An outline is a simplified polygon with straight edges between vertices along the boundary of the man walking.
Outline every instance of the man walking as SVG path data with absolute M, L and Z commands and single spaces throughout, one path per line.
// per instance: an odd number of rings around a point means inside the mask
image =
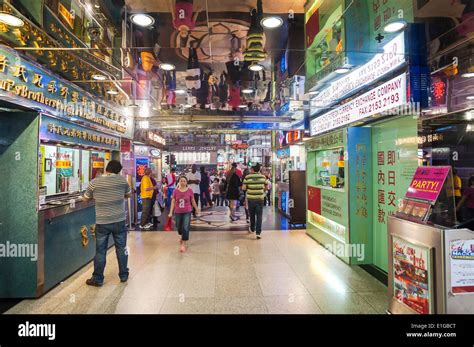
M 256 238 L 261 239 L 263 207 L 267 188 L 266 177 L 260 173 L 261 166 L 257 163 L 252 169 L 251 173 L 245 177 L 242 188 L 246 193 L 248 203 L 248 207 L 250 215 L 250 232 L 256 232 Z
M 87 285 L 95 286 L 99 287 L 103 285 L 104 277 L 104 271 L 106 263 L 106 254 L 108 246 L 108 242 L 110 234 L 113 236 L 119 268 L 119 277 L 122 282 L 126 282 L 129 276 L 128 261 L 128 253 L 126 249 L 127 241 L 127 229 L 125 223 L 126 217 L 124 199 L 132 197 L 131 189 L 126 179 L 118 175 L 123 168 L 119 161 L 113 160 L 108 163 L 105 174 L 91 181 L 84 196 L 84 200 L 95 199 L 96 221 L 96 254 L 94 260 L 94 271 L 92 277 L 86 281 Z
M 197 167 L 195 163 L 192 166 L 191 172 L 186 173 L 186 177 L 188 181 L 188 185 L 192 190 L 194 194 L 194 198 L 196 203 L 196 205 L 198 205 L 200 198 L 200 188 L 201 176 L 200 172 L 197 171 Z M 193 209 L 193 216 L 196 217 L 196 212 L 194 208 Z M 202 210 L 202 205 L 201 208 Z
M 140 195 L 142 202 L 142 210 L 140 226 L 140 230 L 149 230 L 153 227 L 153 223 L 150 222 L 151 218 L 152 204 L 153 193 L 155 188 L 153 184 L 150 176 L 152 172 L 151 168 L 146 168 L 145 174 L 142 178 L 140 186 Z

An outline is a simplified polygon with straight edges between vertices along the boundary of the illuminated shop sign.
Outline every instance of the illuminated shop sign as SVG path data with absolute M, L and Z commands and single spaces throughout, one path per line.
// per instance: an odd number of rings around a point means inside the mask
M 403 74 L 395 78 L 350 101 L 343 105 L 338 107 L 332 111 L 324 114 L 316 118 L 311 121 L 311 136 L 319 134 L 354 122 L 363 120 L 368 117 L 388 111 L 394 108 L 404 106 L 407 102 L 407 96 L 406 75 Z
M 277 158 L 281 158 L 290 157 L 290 148 L 288 147 L 284 148 L 282 148 L 277 150 Z
M 119 151 L 120 147 L 120 138 L 105 134 L 86 128 L 80 126 L 76 124 L 50 117 L 43 115 L 41 116 L 40 135 L 40 139 L 43 141 L 48 141 L 93 147 Z
M 376 54 L 369 62 L 354 70 L 343 77 L 331 83 L 310 101 L 311 114 L 315 114 L 322 109 L 327 107 L 343 98 L 354 91 L 375 82 L 383 76 L 396 69 L 405 63 L 405 50 L 404 33 L 401 33 L 383 47 L 383 53 Z
M 64 5 L 60 2 L 58 6 L 58 11 L 61 17 L 64 21 L 64 22 L 68 24 L 71 29 L 74 29 L 74 22 L 75 16 L 69 11 L 67 9 Z
M 277 131 L 278 137 L 278 139 L 280 147 L 281 147 L 293 144 L 302 141 L 304 135 L 304 131 L 279 131 L 278 133 Z
M 151 144 L 155 143 L 162 146 L 166 145 L 166 141 L 165 138 L 164 138 L 158 134 L 152 131 L 148 131 L 148 140 L 149 140 Z
M 127 122 L 126 118 L 104 103 L 91 96 L 70 83 L 51 75 L 45 70 L 23 59 L 11 50 L 4 46 L 0 46 L 0 96 L 7 101 L 33 108 L 39 108 L 53 115 L 69 119 L 76 118 L 95 127 L 99 127 L 122 134 L 127 133 Z

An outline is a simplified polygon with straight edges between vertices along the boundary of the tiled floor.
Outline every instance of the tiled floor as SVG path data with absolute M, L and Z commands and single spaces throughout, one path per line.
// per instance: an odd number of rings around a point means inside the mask
M 178 235 L 173 232 L 129 233 L 130 258 L 129 265 L 131 271 L 128 283 L 120 283 L 117 274 L 117 265 L 113 248 L 109 251 L 106 270 L 106 282 L 102 288 L 88 287 L 85 282 L 92 272 L 92 263 L 38 300 L 24 300 L 6 313 L 63 313 L 144 313 L 148 314 L 193 313 L 197 314 L 218 313 L 278 314 L 282 313 L 327 314 L 349 313 L 384 314 L 386 305 L 387 288 L 360 268 L 348 266 L 331 254 L 300 230 L 288 231 L 265 231 L 262 240 L 255 240 L 253 236 L 245 232 L 192 232 L 188 252 L 184 254 L 178 252 Z

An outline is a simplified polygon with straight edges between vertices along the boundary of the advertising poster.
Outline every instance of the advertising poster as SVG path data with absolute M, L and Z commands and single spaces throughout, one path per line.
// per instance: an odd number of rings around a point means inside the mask
M 417 246 L 409 242 L 393 236 L 393 250 L 394 292 L 393 294 L 396 300 L 406 305 L 415 311 L 421 314 L 429 314 L 431 311 L 431 301 L 430 274 L 431 272 L 429 260 L 429 249 Z
M 437 200 L 446 179 L 450 171 L 450 166 L 438 167 L 418 167 L 406 194 L 406 198 L 412 198 L 429 201 L 434 203 Z
M 450 245 L 451 271 L 451 289 L 453 294 L 463 294 L 474 293 L 474 240 L 453 240 Z
M 149 159 L 147 158 L 142 158 L 138 157 L 137 159 L 136 157 L 136 163 L 135 167 L 136 171 L 136 187 L 138 191 L 138 189 L 140 185 L 141 180 L 145 173 L 145 169 L 150 166 L 149 165 Z M 140 213 L 142 206 L 141 198 L 139 193 L 137 193 L 137 209 Z

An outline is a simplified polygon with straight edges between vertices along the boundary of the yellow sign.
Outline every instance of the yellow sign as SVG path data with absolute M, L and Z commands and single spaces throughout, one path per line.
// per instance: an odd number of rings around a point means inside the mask
M 55 164 L 56 168 L 59 169 L 67 169 L 72 167 L 72 164 L 70 160 L 57 160 Z
M 100 161 L 93 161 L 93 163 L 92 167 L 95 169 L 103 169 L 104 167 L 104 162 Z
M 105 158 L 106 160 L 110 160 L 111 158 L 111 153 L 109 152 L 105 152 Z
M 330 178 L 330 186 L 332 187 L 336 187 L 337 185 L 337 176 L 333 175 L 331 175 Z
M 344 162 L 345 161 L 341 160 L 339 161 L 338 162 L 338 167 L 340 168 L 344 168 Z
M 69 11 L 67 9 L 62 3 L 59 3 L 58 11 L 64 21 L 73 29 L 74 29 L 74 20 L 75 16 Z

